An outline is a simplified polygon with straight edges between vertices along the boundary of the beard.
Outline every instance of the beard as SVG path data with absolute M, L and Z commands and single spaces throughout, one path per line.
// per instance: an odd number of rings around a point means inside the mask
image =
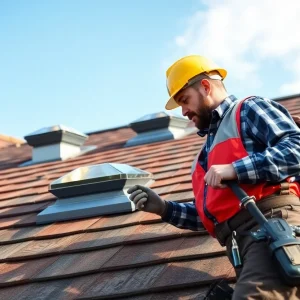
M 198 110 L 194 112 L 190 112 L 188 115 L 189 119 L 191 120 L 193 119 L 195 126 L 196 127 L 200 130 L 208 129 L 210 125 L 212 117 L 212 108 L 206 104 L 207 100 L 206 102 L 204 98 L 199 92 L 199 103 L 202 103 L 202 105 Z
M 194 118 L 195 126 L 200 130 L 208 129 L 210 125 L 212 116 L 211 115 L 211 111 L 206 109 L 207 110 L 202 110 L 202 111 L 195 114 Z

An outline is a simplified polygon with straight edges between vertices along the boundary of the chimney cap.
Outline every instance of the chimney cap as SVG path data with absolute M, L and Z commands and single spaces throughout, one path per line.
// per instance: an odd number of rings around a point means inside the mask
M 181 138 L 195 132 L 195 128 L 190 128 L 188 119 L 171 112 L 159 112 L 146 115 L 129 124 L 132 129 L 138 134 L 126 142 L 125 147 L 128 147 L 151 143 L 177 139 Z
M 71 144 L 80 146 L 85 142 L 88 136 L 72 128 L 62 125 L 53 125 L 55 126 L 45 127 L 35 131 L 29 134 L 24 137 L 28 144 L 34 147 L 49 145 L 56 143 L 65 142 Z
M 132 122 L 133 123 L 141 122 L 146 121 L 162 118 L 169 117 L 173 117 L 182 118 L 182 117 L 172 112 L 167 112 L 161 111 L 163 112 L 159 112 L 145 115 L 142 117 Z
M 30 136 L 34 136 L 39 135 L 48 134 L 52 132 L 62 131 L 63 132 L 69 132 L 78 135 L 87 137 L 88 136 L 70 127 L 68 127 L 64 125 L 52 125 L 54 126 L 44 127 L 31 133 L 26 135 L 25 138 L 25 139 Z
M 29 134 L 24 137 L 28 145 L 32 146 L 32 159 L 29 161 L 23 163 L 19 166 L 27 166 L 32 164 L 49 162 L 53 161 L 70 159 L 86 153 L 96 148 L 93 146 L 82 146 L 88 138 L 88 135 L 82 133 L 72 128 L 62 125 L 55 125 L 53 126 L 45 127 L 35 131 Z

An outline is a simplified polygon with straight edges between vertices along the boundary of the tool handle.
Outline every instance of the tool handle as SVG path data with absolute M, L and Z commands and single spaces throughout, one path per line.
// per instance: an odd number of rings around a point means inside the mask
M 243 189 L 239 187 L 238 183 L 237 182 L 232 180 L 227 180 L 229 181 L 223 181 L 222 183 L 226 184 L 234 193 L 239 199 L 242 203 L 242 200 L 248 197 L 249 197 Z
M 282 277 L 288 285 L 295 286 L 300 284 L 300 246 L 300 242 L 293 235 L 293 231 L 285 220 L 280 218 L 272 218 L 268 220 L 265 217 L 256 205 L 253 197 L 249 197 L 243 189 L 239 187 L 238 183 L 233 181 L 224 181 L 223 183 L 227 185 L 239 199 L 241 202 L 258 223 L 265 236 L 269 241 L 269 249 L 278 264 Z M 239 264 L 239 258 L 240 259 L 237 245 L 233 245 L 232 249 L 232 253 L 234 264 Z M 297 257 L 299 260 L 295 261 Z
M 267 219 L 265 217 L 256 205 L 255 201 L 252 199 L 256 199 L 254 197 L 250 197 L 238 184 L 236 181 L 235 181 L 229 180 L 231 181 L 227 181 L 221 182 L 225 184 L 230 188 L 240 201 L 243 206 L 245 207 L 258 223 L 259 225 L 263 226 L 267 223 Z

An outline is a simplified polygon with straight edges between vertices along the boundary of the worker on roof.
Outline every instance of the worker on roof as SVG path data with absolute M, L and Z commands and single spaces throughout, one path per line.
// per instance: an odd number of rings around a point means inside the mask
M 181 58 L 169 67 L 166 74 L 168 92 L 170 97 L 165 106 L 168 111 L 181 106 L 182 115 L 189 118 L 199 130 L 198 135 L 202 137 L 206 136 L 206 143 L 196 157 L 192 166 L 192 182 L 195 199 L 193 203 L 181 203 L 163 200 L 149 188 L 138 185 L 129 189 L 130 198 L 138 209 L 160 215 L 162 220 L 180 228 L 195 230 L 207 230 L 212 236 L 217 238 L 221 245 L 225 245 L 229 259 L 233 263 L 232 253 L 233 233 L 235 233 L 234 240 L 238 244 L 242 265 L 235 268 L 237 279 L 233 299 L 300 299 L 300 287 L 291 287 L 284 284 L 269 254 L 266 242 L 255 242 L 249 234 L 245 234 L 246 230 L 255 229 L 256 223 L 250 215 L 240 206 L 240 202 L 223 182 L 227 180 L 236 180 L 248 195 L 254 195 L 258 206 L 267 218 L 283 217 L 291 224 L 300 226 L 300 188 L 298 182 L 292 182 L 291 178 L 300 174 L 300 131 L 290 114 L 283 106 L 276 102 L 262 97 L 254 96 L 239 100 L 234 96 L 228 94 L 223 83 L 227 71 L 205 57 L 194 55 Z

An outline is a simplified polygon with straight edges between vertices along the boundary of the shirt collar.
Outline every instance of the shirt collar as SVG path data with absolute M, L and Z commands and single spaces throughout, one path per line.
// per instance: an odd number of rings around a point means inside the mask
M 227 111 L 236 100 L 237 102 L 237 98 L 233 95 L 230 95 L 223 100 L 217 108 L 212 111 L 212 118 L 215 118 L 217 115 L 221 120 Z M 200 130 L 196 133 L 200 136 L 203 137 L 208 133 L 209 129 L 207 127 L 206 129 Z
M 234 102 L 238 100 L 237 99 L 234 95 L 229 95 L 231 96 L 226 97 L 214 111 L 213 109 L 213 114 L 215 114 L 215 111 L 219 116 L 219 118 L 223 118 L 224 115 Z

